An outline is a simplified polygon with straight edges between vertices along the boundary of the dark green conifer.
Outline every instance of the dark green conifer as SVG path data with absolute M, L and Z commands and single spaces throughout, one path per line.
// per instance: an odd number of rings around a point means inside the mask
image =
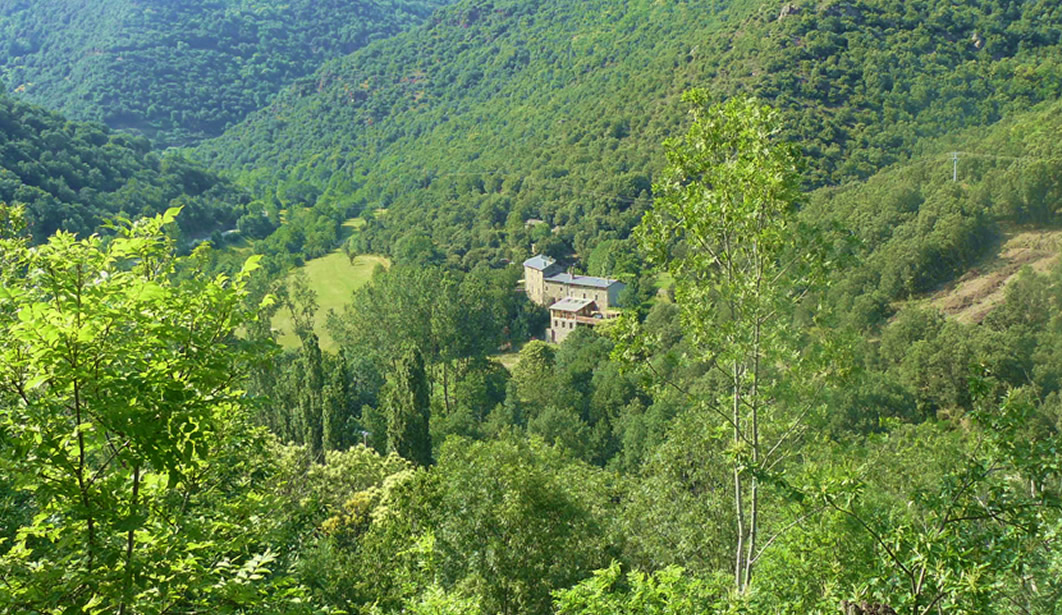
M 396 363 L 394 371 L 390 374 L 383 395 L 383 406 L 388 422 L 387 432 L 388 440 L 388 449 L 406 459 L 423 466 L 431 463 L 431 443 L 429 431 L 430 402 L 427 380 L 423 358 L 418 350 L 410 349 L 401 356 Z

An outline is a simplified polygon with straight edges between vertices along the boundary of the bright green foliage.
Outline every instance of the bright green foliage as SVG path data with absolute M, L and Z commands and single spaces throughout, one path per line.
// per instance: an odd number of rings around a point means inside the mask
M 822 381 L 816 377 L 817 343 L 797 325 L 797 309 L 821 282 L 822 258 L 813 230 L 799 226 L 795 217 L 798 182 L 796 159 L 792 148 L 778 141 L 781 124 L 778 112 L 752 99 L 738 98 L 710 107 L 705 91 L 693 90 L 685 96 L 692 105 L 693 124 L 685 136 L 667 142 L 668 166 L 654 189 L 657 198 L 636 232 L 651 259 L 673 276 L 684 332 L 696 359 L 708 366 L 719 383 L 715 392 L 694 396 L 694 402 L 708 408 L 717 420 L 717 437 L 729 431 L 735 530 L 733 552 L 735 586 L 742 592 L 750 587 L 755 562 L 760 556 L 761 481 L 785 468 L 779 464 L 807 426 L 807 418 L 818 402 L 815 391 Z M 628 334 L 620 334 L 628 341 L 617 349 L 618 356 L 636 360 L 643 342 L 629 341 Z M 813 304 L 805 318 L 815 317 Z
M 462 413 L 481 419 L 495 406 L 461 409 L 458 396 L 460 384 L 483 373 L 483 359 L 507 340 L 521 342 L 542 325 L 544 311 L 513 292 L 519 270 L 511 267 L 501 270 L 479 268 L 467 274 L 431 267 L 396 266 L 375 274 L 371 283 L 354 291 L 351 302 L 340 314 L 330 314 L 328 321 L 329 329 L 347 359 L 369 360 L 381 374 L 391 371 L 399 357 L 411 348 L 416 348 L 423 358 L 428 377 L 433 408 L 456 430 L 470 432 L 458 426 L 464 419 L 451 414 Z
M 298 554 L 293 573 L 312 593 L 318 602 L 354 612 L 389 594 L 394 588 L 386 582 L 404 560 L 398 551 L 408 548 L 408 544 L 387 540 L 393 508 L 408 490 L 407 484 L 417 476 L 411 463 L 394 454 L 382 456 L 366 446 L 356 446 L 344 451 L 326 451 L 323 459 L 315 459 L 307 446 L 285 446 L 274 450 L 278 468 L 275 478 L 277 512 L 288 519 L 288 533 Z M 378 563 L 386 559 L 390 564 L 382 568 Z
M 410 615 L 478 615 L 482 612 L 477 600 L 465 596 L 460 592 L 447 592 L 437 585 L 429 588 L 414 602 L 405 608 Z
M 388 450 L 421 466 L 430 465 L 432 458 L 431 440 L 429 432 L 430 403 L 428 385 L 424 362 L 418 350 L 412 349 L 401 356 L 390 373 L 382 395 L 382 404 L 387 417 L 387 436 Z
M 944 315 L 934 310 L 910 309 L 902 310 L 892 324 L 883 331 L 880 350 L 883 367 L 890 369 L 911 392 L 922 416 L 931 415 L 939 411 L 950 411 L 969 408 L 972 403 L 969 379 L 972 365 L 985 358 L 976 347 L 989 332 L 974 330 L 958 322 L 945 320 Z M 1006 348 L 1007 344 L 998 338 L 989 341 Z M 1019 358 L 1016 352 L 1012 358 Z
M 641 412 L 652 402 L 628 375 L 620 372 L 619 364 L 608 361 L 613 345 L 611 340 L 587 328 L 578 328 L 556 349 L 536 339 L 521 348 L 519 361 L 512 369 L 513 376 L 503 409 L 508 413 L 507 421 L 526 427 L 528 433 L 536 435 L 581 459 L 602 466 L 612 463 L 621 452 L 623 432 L 632 425 L 622 425 L 625 416 Z
M 472 359 L 455 373 L 453 384 L 449 387 L 450 409 L 446 409 L 445 404 L 438 396 L 434 399 L 431 427 L 433 445 L 437 448 L 449 435 L 459 435 L 472 438 L 481 438 L 486 431 L 484 423 L 491 412 L 502 407 L 506 399 L 508 384 L 510 377 L 509 372 L 498 362 L 486 358 Z
M 626 498 L 621 522 L 628 537 L 625 543 L 625 561 L 642 569 L 652 570 L 679 565 L 703 574 L 727 570 L 733 563 L 733 546 L 736 541 L 733 477 L 723 440 L 710 427 L 718 418 L 702 409 L 682 413 L 668 424 L 666 440 L 654 448 L 638 474 L 638 487 Z
M 243 302 L 246 280 L 256 266 L 250 260 L 238 277 L 173 283 L 172 244 L 160 232 L 178 213 L 174 210 L 117 230 L 119 235 L 105 244 L 97 237 L 80 240 L 62 233 L 33 249 L 16 240 L 3 240 L 4 267 L 0 274 L 0 427 L 5 442 L 0 464 L 14 491 L 23 495 L 27 515 L 13 537 L 0 546 L 0 607 L 41 612 L 154 612 L 194 610 L 210 603 L 250 609 L 268 600 L 279 606 L 293 596 L 278 576 L 265 583 L 275 555 L 251 537 L 241 538 L 237 529 L 261 512 L 262 496 L 247 492 L 246 473 L 269 471 L 258 454 L 269 441 L 246 425 L 245 399 L 235 387 L 240 373 L 261 348 L 235 335 L 254 315 Z
M 305 273 L 300 270 L 288 280 L 288 286 L 281 289 L 282 300 L 300 344 L 296 351 L 289 352 L 256 370 L 253 375 L 254 392 L 270 398 L 259 417 L 281 440 L 307 445 L 318 459 L 325 450 L 344 450 L 361 440 L 357 416 L 361 404 L 369 400 L 359 397 L 353 389 L 353 377 L 343 356 L 323 352 L 314 328 L 317 310 L 316 291 L 311 287 Z
M 598 242 L 586 260 L 589 275 L 611 278 L 626 278 L 640 270 L 640 256 L 637 252 L 637 243 L 631 239 L 621 240 L 607 240 Z
M 445 586 L 455 586 L 478 599 L 484 612 L 505 614 L 549 612 L 550 592 L 568 586 L 608 561 L 606 525 L 609 519 L 609 498 L 616 495 L 609 474 L 572 460 L 538 441 L 503 440 L 487 443 L 465 441 L 456 438 L 447 441 L 435 469 L 439 474 L 439 498 L 434 532 L 437 552 L 438 573 Z
M 930 290 L 977 261 L 999 223 L 1052 223 L 1058 215 L 1058 103 L 955 141 L 1011 158 L 962 157 L 959 183 L 936 155 L 801 200 L 792 136 L 811 154 L 808 184 L 864 177 L 899 157 L 952 146 L 923 136 L 989 120 L 1058 91 L 1058 64 L 1044 59 L 1057 48 L 1057 12 L 1045 3 L 795 3 L 784 12 L 670 2 L 590 3 L 462 0 L 423 29 L 329 65 L 293 90 L 217 148 L 229 162 L 259 166 L 244 178 L 257 197 L 240 224 L 277 274 L 295 257 L 331 251 L 353 211 L 365 222 L 347 243 L 347 252 L 387 250 L 396 257 L 331 323 L 342 352 L 323 353 L 312 330 L 314 295 L 297 277 L 285 295 L 300 347 L 256 371 L 248 395 L 237 390 L 252 349 L 239 339 L 263 328 L 248 317 L 249 278 L 196 279 L 210 252 L 174 263 L 155 220 L 108 241 L 60 237 L 33 251 L 20 239 L 18 208 L 0 208 L 0 499 L 0 610 L 135 612 L 297 612 L 305 598 L 359 615 L 392 613 L 541 615 L 548 613 L 836 613 L 842 599 L 887 603 L 905 615 L 1053 613 L 1061 602 L 1058 434 L 1062 419 L 1062 274 L 1024 272 L 980 326 L 961 324 L 929 310 L 905 309 L 870 340 L 847 340 L 849 354 L 828 353 L 844 333 L 829 329 L 819 302 L 840 308 L 860 328 L 884 323 L 894 299 Z M 218 203 L 229 190 L 177 159 L 161 162 L 184 192 L 168 192 L 147 172 L 122 175 L 128 152 L 146 145 L 76 125 L 34 132 L 53 120 L 16 105 L 3 155 L 19 182 L 0 183 L 0 192 L 90 229 L 105 213 L 150 211 L 194 193 Z M 652 292 L 642 253 L 664 266 L 675 303 L 662 298 L 618 325 L 616 339 L 582 328 L 559 347 L 527 343 L 510 375 L 486 356 L 541 329 L 543 312 L 513 293 L 520 271 L 502 261 L 526 254 L 531 244 L 557 257 L 578 253 L 591 273 L 629 277 L 635 305 Z M 662 134 L 682 134 L 682 122 L 665 99 L 691 81 L 708 82 L 729 101 L 714 107 L 696 90 L 690 131 L 667 144 L 667 165 L 652 158 Z M 820 293 L 824 247 L 810 228 L 852 228 L 835 289 Z M 47 149 L 67 136 L 88 166 L 56 167 Z M 95 168 L 126 201 L 96 200 Z M 245 419 L 252 401 L 260 423 L 296 446 L 279 446 Z M 627 236 L 653 192 L 657 199 L 638 236 Z M 846 387 L 831 387 L 826 366 L 854 377 Z M 746 88 L 763 93 L 779 111 L 734 93 Z
M 263 365 L 256 366 L 248 386 L 259 400 L 258 420 L 282 441 L 310 445 L 319 459 L 323 451 L 342 450 L 366 440 L 362 431 L 372 428 L 362 422 L 361 412 L 362 406 L 377 404 L 377 393 L 382 385 L 382 378 L 376 368 L 364 360 L 348 362 L 345 356 L 322 351 L 317 344 L 316 336 L 311 334 L 298 350 L 285 352 Z
M 831 511 L 849 518 L 856 533 L 871 547 L 873 556 L 857 565 L 867 567 L 866 575 L 854 589 L 864 598 L 886 601 L 899 612 L 919 615 L 932 612 L 965 613 L 1002 612 L 1008 605 L 1036 612 L 1045 602 L 1058 598 L 1057 584 L 1046 577 L 1043 562 L 1051 547 L 1043 541 L 1047 529 L 1058 523 L 1059 467 L 1055 433 L 1038 429 L 1039 413 L 1023 394 L 1010 394 L 999 405 L 983 403 L 966 417 L 972 422 L 966 431 L 932 424 L 896 430 L 870 442 L 863 453 L 856 453 L 857 474 L 826 486 L 821 496 Z M 1028 579 L 1025 583 L 1013 583 L 1014 578 Z
M 488 280 L 474 275 L 463 276 L 439 268 L 395 266 L 374 276 L 371 283 L 354 291 L 351 302 L 339 317 L 329 318 L 329 327 L 335 340 L 345 349 L 370 354 L 384 365 L 393 361 L 410 347 L 416 347 L 429 365 L 468 359 L 493 350 L 501 341 L 502 318 L 515 308 L 515 302 L 507 288 L 491 285 Z
M 325 469 L 311 469 L 304 480 L 291 483 L 300 487 L 290 494 L 291 502 L 326 501 L 326 510 L 314 513 L 311 522 L 322 528 L 303 551 L 298 574 L 321 601 L 357 613 L 419 612 L 540 614 L 549 612 L 551 591 L 566 588 L 610 560 L 608 528 L 620 493 L 611 474 L 576 461 L 539 441 L 512 437 L 482 443 L 454 436 L 446 441 L 434 466 L 409 472 L 409 464 L 393 455 L 383 458 L 363 447 L 344 453 L 328 453 Z
M 925 615 L 931 613 L 989 614 L 1014 612 L 1054 613 L 1060 588 L 1050 569 L 1052 532 L 1059 521 L 1057 431 L 1045 425 L 1044 416 L 1024 393 L 1014 393 L 997 403 L 982 400 L 975 410 L 963 414 L 961 423 L 929 421 L 918 425 L 891 424 L 891 430 L 852 442 L 819 442 L 805 448 L 800 481 L 817 486 L 806 489 L 801 500 L 786 507 L 775 523 L 785 528 L 759 566 L 756 584 L 746 603 L 750 611 L 792 614 L 835 612 L 842 601 L 886 604 L 902 615 Z
M 0 11 L 0 73 L 5 91 L 16 90 L 37 103 L 60 109 L 74 118 L 105 122 L 113 128 L 137 130 L 166 146 L 185 144 L 218 134 L 250 112 L 266 105 L 278 90 L 315 70 L 325 60 L 343 55 L 419 23 L 442 3 L 434 0 L 362 1 L 321 0 L 267 1 L 228 0 L 136 3 L 129 0 L 100 0 L 90 6 L 79 0 L 34 0 L 6 4 Z
M 316 464 L 307 449 L 291 450 L 293 473 L 289 487 L 294 490 L 289 494 L 293 504 L 301 501 L 312 505 L 313 510 L 320 511 L 313 522 L 320 523 L 327 517 L 338 514 L 349 499 L 361 492 L 382 487 L 389 477 L 411 470 L 412 464 L 395 454 L 381 456 L 368 447 L 358 445 L 342 451 L 332 450 L 326 452 L 322 461 Z
M 675 292 L 692 345 L 703 350 L 705 359 L 716 357 L 726 362 L 749 353 L 752 344 L 774 345 L 765 326 L 777 321 L 782 305 L 800 297 L 808 265 L 802 237 L 794 216 L 798 192 L 797 162 L 792 148 L 778 140 L 780 125 L 778 113 L 751 99 L 736 99 L 710 108 L 706 91 L 695 90 L 687 93 L 694 121 L 686 136 L 667 142 L 668 167 L 653 190 L 656 195 L 653 209 L 644 216 L 637 233 L 652 259 L 675 278 Z M 725 347 L 718 343 L 722 338 L 730 342 Z
M 552 346 L 539 340 L 531 340 L 519 351 L 519 361 L 512 370 L 513 382 L 515 389 L 514 393 L 519 402 L 537 408 L 545 407 L 552 388 L 544 385 L 552 375 L 555 362 L 555 351 Z
M 650 574 L 635 571 L 629 572 L 624 578 L 619 564 L 615 561 L 606 569 L 596 571 L 592 577 L 569 589 L 556 592 L 555 604 L 558 615 L 698 615 L 718 612 L 720 597 L 726 593 L 710 584 L 690 577 L 682 568 L 668 567 Z

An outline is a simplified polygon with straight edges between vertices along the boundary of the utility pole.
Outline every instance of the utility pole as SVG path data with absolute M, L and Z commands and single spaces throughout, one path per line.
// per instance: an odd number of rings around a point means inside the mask
M 952 152 L 953 170 L 953 183 L 957 182 L 957 165 L 959 158 L 959 152 Z

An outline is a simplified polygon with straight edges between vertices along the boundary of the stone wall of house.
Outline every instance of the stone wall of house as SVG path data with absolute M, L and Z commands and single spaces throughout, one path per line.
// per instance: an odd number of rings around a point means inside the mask
M 548 341 L 559 344 L 565 340 L 578 325 L 574 319 L 560 318 L 553 316 L 551 318 L 551 327 L 547 330 L 546 335 Z
M 525 267 L 524 271 L 525 287 L 526 294 L 531 301 L 539 305 L 545 305 L 545 295 L 544 272 L 530 267 Z

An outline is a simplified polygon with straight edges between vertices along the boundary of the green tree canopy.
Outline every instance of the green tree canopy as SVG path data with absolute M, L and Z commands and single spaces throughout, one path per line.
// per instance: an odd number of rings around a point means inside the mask
M 0 609 L 66 613 L 71 608 L 100 612 L 156 612 L 191 609 L 221 601 L 251 607 L 263 598 L 256 587 L 239 583 L 238 575 L 261 575 L 276 556 L 233 532 L 254 509 L 237 479 L 269 441 L 247 423 L 247 400 L 237 387 L 241 372 L 265 348 L 237 334 L 255 319 L 245 300 L 247 279 L 256 266 L 251 260 L 238 276 L 176 282 L 172 242 L 161 233 L 178 212 L 174 211 L 115 229 L 119 235 L 106 243 L 96 236 L 80 240 L 62 232 L 37 248 L 17 239 L 0 240 L 0 381 L 0 468 L 25 498 L 26 516 L 11 541 L 0 544 Z M 285 603 L 285 592 L 270 598 Z
M 693 397 L 694 402 L 710 410 L 718 422 L 718 433 L 729 432 L 735 526 L 733 555 L 735 586 L 743 592 L 749 589 L 759 548 L 762 507 L 761 481 L 771 470 L 780 471 L 779 461 L 807 427 L 808 412 L 816 406 L 814 373 L 815 343 L 794 322 L 796 308 L 821 280 L 821 257 L 811 229 L 802 228 L 795 219 L 799 180 L 795 149 L 780 140 L 781 119 L 777 111 L 751 98 L 737 97 L 713 106 L 704 90 L 692 90 L 683 97 L 691 104 L 693 122 L 687 134 L 666 142 L 668 165 L 654 189 L 656 200 L 636 232 L 650 258 L 674 277 L 676 301 L 680 308 L 684 332 L 697 360 L 711 367 L 715 391 Z M 620 346 L 620 354 L 632 359 L 635 346 Z
M 417 349 L 410 349 L 400 357 L 389 374 L 382 396 L 382 401 L 387 420 L 387 441 L 389 450 L 421 466 L 427 466 L 432 462 L 431 440 L 429 431 L 430 401 L 428 384 L 423 358 Z

